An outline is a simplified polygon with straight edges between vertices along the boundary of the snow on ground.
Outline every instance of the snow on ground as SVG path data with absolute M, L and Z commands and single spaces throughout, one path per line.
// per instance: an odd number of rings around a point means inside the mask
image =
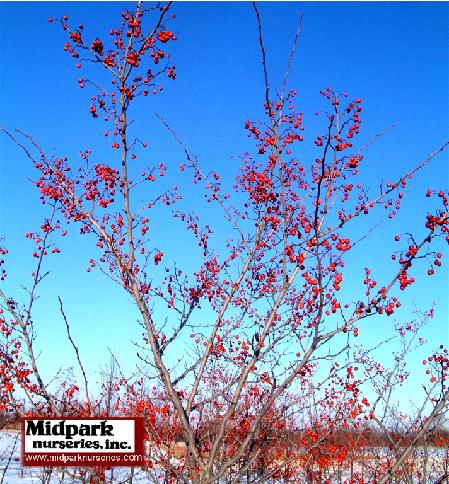
M 42 483 L 43 472 L 43 468 L 30 468 L 21 466 L 21 439 L 20 432 L 11 431 L 7 432 L 0 431 L 0 484 L 35 484 Z M 435 448 L 430 453 L 428 462 L 430 473 L 435 477 L 443 475 L 448 470 L 445 467 L 449 457 L 447 448 Z M 162 470 L 153 469 L 151 478 L 146 472 L 136 467 L 132 482 L 139 484 L 159 482 L 164 482 Z M 80 479 L 75 479 L 58 469 L 50 469 L 51 474 L 46 476 L 45 482 L 49 484 L 59 484 L 67 482 L 73 483 L 80 482 Z M 119 468 L 117 467 L 112 470 L 114 478 L 113 482 L 125 482 L 127 475 L 129 478 L 131 472 L 130 468 Z M 106 472 L 107 477 L 111 478 L 111 471 Z
M 20 432 L 0 432 L 0 484 L 37 484 L 42 482 L 43 469 L 39 467 L 35 468 L 21 467 L 21 439 Z M 81 482 L 63 474 L 59 471 L 52 470 L 52 474 L 46 480 L 47 484 L 52 484 L 68 482 Z M 154 481 L 140 469 L 136 468 L 133 482 L 142 484 Z M 130 474 L 130 468 L 120 468 L 116 467 L 113 472 L 117 482 L 123 481 L 126 476 Z M 159 480 L 156 475 L 156 482 Z
M 21 472 L 20 459 L 20 447 L 21 441 L 19 432 L 0 432 L 0 483 L 28 482 L 32 481 L 30 474 L 27 476 Z M 22 474 L 22 480 L 19 480 Z

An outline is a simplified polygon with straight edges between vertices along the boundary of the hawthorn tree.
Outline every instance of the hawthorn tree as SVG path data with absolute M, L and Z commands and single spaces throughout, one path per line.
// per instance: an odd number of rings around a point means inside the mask
M 240 171 L 230 192 L 222 181 L 219 168 L 206 172 L 171 126 L 159 116 L 186 157 L 179 168 L 167 162 L 148 167 L 139 163 L 148 144 L 133 135 L 133 105 L 162 92 L 164 80 L 174 80 L 177 74 L 168 50 L 177 37 L 171 29 L 171 4 L 147 7 L 138 2 L 135 9 L 124 11 L 119 25 L 110 29 L 108 38 L 84 34 L 84 26 L 72 26 L 66 16 L 58 20 L 68 37 L 64 49 L 90 74 L 78 78 L 79 87 L 91 93 L 90 116 L 106 123 L 105 135 L 111 142 L 111 162 L 95 162 L 89 149 L 82 153 L 83 163 L 79 166 L 64 156 L 50 156 L 25 132 L 4 130 L 34 164 L 38 174 L 35 184 L 49 213 L 40 230 L 25 235 L 34 242 L 36 263 L 25 304 L 0 289 L 2 305 L 0 361 L 1 411 L 26 414 L 71 415 L 129 415 L 145 417 L 149 444 L 148 462 L 143 471 L 169 482 L 259 482 L 278 479 L 287 482 L 343 482 L 386 482 L 392 476 L 414 475 L 409 459 L 423 438 L 429 438 L 447 409 L 449 394 L 447 389 L 448 355 L 443 345 L 425 361 L 429 380 L 421 409 L 401 432 L 414 430 L 413 438 L 405 443 L 394 441 L 389 456 L 376 455 L 366 468 L 367 436 L 376 429 L 391 438 L 388 419 L 395 418 L 391 394 L 405 379 L 404 360 L 417 341 L 417 327 L 432 314 L 426 310 L 413 321 L 397 327 L 401 340 L 393 368 L 384 368 L 372 355 L 372 349 L 355 344 L 359 333 L 371 317 L 391 317 L 401 305 L 401 294 L 420 277 L 431 277 L 442 264 L 443 254 L 434 247 L 449 241 L 448 192 L 435 187 L 425 194 L 429 207 L 426 219 L 414 221 L 408 234 L 397 236 L 392 255 L 398 266 L 386 279 L 378 280 L 376 267 L 361 267 L 361 280 L 346 281 L 345 262 L 356 244 L 370 235 L 370 230 L 351 229 L 355 221 L 383 210 L 388 221 L 396 217 L 411 179 L 447 147 L 447 142 L 395 180 L 382 183 L 375 194 L 361 184 L 359 173 L 368 144 L 358 146 L 356 141 L 361 127 L 362 99 L 328 88 L 320 92 L 329 108 L 321 112 L 322 132 L 312 139 L 304 135 L 303 114 L 296 108 L 296 92 L 287 88 L 289 73 L 300 32 L 299 26 L 283 83 L 274 94 L 270 86 L 260 14 L 254 3 L 265 88 L 263 103 L 266 117 L 259 121 L 246 120 L 244 127 L 255 148 L 243 155 Z M 40 374 L 34 341 L 38 331 L 32 316 L 39 286 L 47 275 L 44 268 L 47 255 L 59 253 L 68 229 L 75 225 L 93 247 L 89 270 L 99 270 L 116 283 L 133 302 L 145 333 L 138 352 L 146 367 L 130 377 L 123 374 L 117 361 L 99 389 L 92 390 L 61 299 L 60 311 L 80 368 L 81 382 L 65 380 L 55 392 Z M 163 209 L 193 235 L 202 259 L 193 273 L 183 270 L 183 260 L 166 262 L 165 248 L 156 246 L 152 235 L 165 227 L 152 227 L 152 212 Z M 163 181 L 167 170 L 179 170 L 179 177 L 191 180 L 218 221 L 230 229 L 225 244 L 213 238 L 214 228 L 195 213 L 182 208 L 183 193 L 176 187 L 165 187 Z M 81 469 L 71 475 L 82 481 L 102 482 L 108 478 L 101 468 L 89 473 Z M 317 152 L 313 160 L 302 161 L 301 145 L 312 141 Z M 373 398 L 364 391 L 369 384 L 379 392 Z M 157 377 L 154 385 L 147 376 Z M 100 70 L 100 81 L 93 77 Z

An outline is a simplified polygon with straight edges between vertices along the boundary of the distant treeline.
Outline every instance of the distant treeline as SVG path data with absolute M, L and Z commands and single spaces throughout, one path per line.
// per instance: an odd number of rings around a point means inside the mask
M 310 446 L 310 439 L 318 443 L 338 447 L 344 445 L 354 448 L 373 447 L 390 447 L 394 446 L 405 447 L 413 443 L 415 436 L 411 433 L 402 433 L 396 430 L 381 430 L 367 426 L 359 429 L 335 428 L 333 430 L 312 428 L 305 430 L 294 430 L 290 431 L 286 429 L 278 430 L 274 428 L 262 438 L 260 443 L 272 443 L 279 439 L 285 444 L 297 449 Z M 430 445 L 435 446 L 449 446 L 449 427 L 441 426 L 432 430 L 427 437 L 417 441 L 418 446 Z M 21 416 L 0 412 L 0 430 L 21 430 Z M 167 434 L 171 434 L 174 441 L 181 440 L 181 436 L 171 429 L 167 429 Z M 164 434 L 162 427 L 159 433 Z M 201 440 L 201 435 L 197 436 Z

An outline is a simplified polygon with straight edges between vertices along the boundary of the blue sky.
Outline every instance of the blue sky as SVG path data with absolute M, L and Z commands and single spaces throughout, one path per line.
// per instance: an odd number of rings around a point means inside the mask
M 392 179 L 420 161 L 446 141 L 448 132 L 448 3 L 350 3 L 268 2 L 260 4 L 271 84 L 280 85 L 300 12 L 304 16 L 298 51 L 289 84 L 298 90 L 297 103 L 304 113 L 306 130 L 305 156 L 312 153 L 314 135 L 319 134 L 320 124 L 312 113 L 324 107 L 319 91 L 328 86 L 363 98 L 361 144 L 395 122 L 398 126 L 369 149 L 369 167 L 364 173 L 365 181 L 377 188 L 379 179 Z M 172 7 L 177 16 L 170 26 L 179 39 L 170 49 L 177 71 L 177 81 L 165 83 L 165 93 L 149 99 L 135 110 L 136 130 L 149 140 L 152 159 L 177 166 L 182 160 L 182 153 L 154 115 L 158 111 L 172 125 L 193 153 L 198 154 L 206 167 L 220 169 L 229 183 L 238 170 L 238 157 L 250 146 L 243 128 L 244 121 L 263 115 L 263 81 L 255 16 L 250 2 L 200 3 L 181 2 Z M 47 18 L 68 15 L 73 23 L 84 23 L 87 31 L 99 36 L 118 24 L 120 12 L 131 3 L 1 2 L 0 7 L 0 93 L 1 125 L 8 129 L 19 128 L 33 135 L 46 151 L 77 158 L 80 151 L 91 147 L 99 158 L 113 155 L 101 135 L 105 125 L 89 116 L 87 93 L 78 88 L 76 79 L 85 72 L 76 70 L 70 57 L 63 50 L 66 37 L 58 25 L 48 23 Z M 92 373 L 107 360 L 106 344 L 126 362 L 136 350 L 122 342 L 140 338 L 135 316 L 119 289 L 99 275 L 85 273 L 91 253 L 88 241 L 75 235 L 62 246 L 63 254 L 48 260 L 51 275 L 43 286 L 37 306 L 38 343 L 47 346 L 41 357 L 43 371 L 50 373 L 67 362 L 65 344 L 63 323 L 57 312 L 57 294 L 62 297 L 84 360 Z M 28 160 L 4 135 L 0 139 L 0 228 L 9 249 L 7 290 L 15 291 L 32 271 L 31 245 L 23 235 L 39 226 L 45 212 L 37 202 L 38 196 L 30 181 L 37 176 Z M 423 195 L 429 186 L 448 187 L 448 158 L 447 151 L 413 181 L 400 218 L 375 232 L 370 242 L 362 247 L 350 270 L 357 272 L 367 261 L 388 260 L 387 242 L 424 214 Z M 448 341 L 448 274 L 446 266 L 433 279 L 423 279 L 403 297 L 409 303 L 401 316 L 407 319 L 412 303 L 427 308 L 434 300 L 439 303 L 438 315 L 425 333 L 436 342 Z M 189 241 L 179 240 L 171 255 L 185 253 Z M 160 230 L 161 244 L 173 235 Z M 392 323 L 383 321 L 378 328 L 380 333 Z M 378 270 L 388 272 L 388 262 Z

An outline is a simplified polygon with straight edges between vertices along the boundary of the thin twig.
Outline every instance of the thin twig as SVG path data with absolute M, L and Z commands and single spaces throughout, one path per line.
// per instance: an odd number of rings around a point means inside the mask
M 66 328 L 67 335 L 70 342 L 75 352 L 79 367 L 83 375 L 84 382 L 85 388 L 85 393 L 88 406 L 91 416 L 93 416 L 93 410 L 90 399 L 89 394 L 89 388 L 87 376 L 79 353 L 79 350 L 74 341 L 71 335 L 69 323 L 63 308 L 63 304 L 61 299 L 62 298 L 58 296 L 60 306 L 60 310 L 64 320 Z
M 266 55 L 266 51 L 264 45 L 262 31 L 261 19 L 259 11 L 256 2 L 252 2 L 256 15 L 258 24 L 259 40 L 260 50 L 261 48 L 263 71 L 264 75 L 265 89 L 265 99 L 266 105 L 270 119 L 273 115 L 271 108 L 269 91 L 270 91 L 267 66 Z
M 292 47 L 290 52 L 287 64 L 287 68 L 284 77 L 281 93 L 281 99 L 283 99 L 285 94 L 286 85 L 293 65 L 293 61 L 296 53 L 299 36 L 302 28 L 303 14 L 301 12 L 300 16 Z

